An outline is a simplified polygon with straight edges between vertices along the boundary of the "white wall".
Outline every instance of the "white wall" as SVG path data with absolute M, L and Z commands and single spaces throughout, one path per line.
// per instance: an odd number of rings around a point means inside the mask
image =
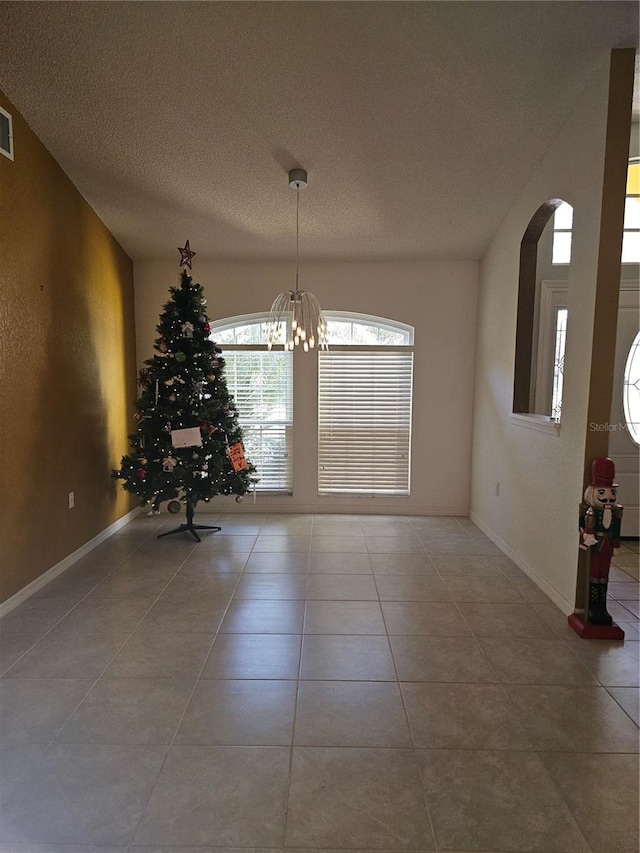
M 324 309 L 354 311 L 390 318 L 415 326 L 413 434 L 411 495 L 407 498 L 318 497 L 317 492 L 317 362 L 315 353 L 296 352 L 294 364 L 294 496 L 258 497 L 255 505 L 248 497 L 239 505 L 221 497 L 209 505 L 224 511 L 270 511 L 441 514 L 467 515 L 469 509 L 471 433 L 473 394 L 478 264 L 470 261 L 396 262 L 301 262 L 300 288 L 315 293 Z M 192 277 L 204 287 L 210 319 L 268 310 L 278 292 L 294 287 L 295 262 L 225 262 L 195 258 Z M 177 259 L 135 263 L 136 324 L 139 365 L 151 355 L 161 308 L 169 297 L 168 288 L 180 281 Z
M 576 583 L 578 504 L 581 500 L 600 219 L 606 127 L 609 61 L 596 73 L 578 105 L 508 213 L 481 263 L 474 419 L 471 515 L 518 563 L 567 614 L 573 610 Z M 569 320 L 566 352 L 562 423 L 559 432 L 542 432 L 526 427 L 511 416 L 512 406 L 516 317 L 520 242 L 529 220 L 543 202 L 560 196 L 574 207 L 573 257 L 569 270 Z M 500 497 L 495 494 L 496 482 L 500 482 Z

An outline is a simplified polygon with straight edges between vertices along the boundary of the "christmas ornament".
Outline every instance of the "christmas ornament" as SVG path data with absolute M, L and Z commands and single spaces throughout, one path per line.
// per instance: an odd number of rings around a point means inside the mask
M 176 361 L 181 362 L 179 363 L 185 362 L 187 357 L 186 357 L 185 353 L 181 352 L 176 352 L 175 357 Z
M 244 498 L 240 495 L 238 495 L 235 497 L 235 501 L 238 503 L 241 503 L 243 499 Z
M 192 267 L 192 258 L 197 254 L 190 249 L 189 239 L 187 240 L 184 247 L 178 247 L 178 251 L 180 252 L 180 262 L 179 266 L 188 266 L 190 270 Z
M 168 345 L 165 338 L 160 338 L 158 342 L 158 348 L 162 353 L 166 353 L 168 349 Z
M 178 463 L 177 460 L 170 456 L 169 456 L 162 459 L 163 467 L 163 471 L 171 474 Z
M 144 468 L 139 468 L 136 473 L 138 478 L 143 481 L 146 480 L 147 472 Z
M 146 388 L 149 386 L 150 378 L 150 370 L 147 368 L 141 368 L 138 374 L 138 378 L 137 383 L 140 387 Z
M 239 442 L 229 446 L 228 451 L 229 457 L 233 467 L 236 472 L 249 468 L 245 457 L 243 444 Z
M 168 512 L 172 514 L 176 514 L 180 512 L 181 508 L 180 502 L 176 500 L 172 500 L 168 502 L 167 507 Z
M 211 330 L 210 325 L 208 322 L 205 322 L 203 328 L 203 330 L 207 335 L 210 334 Z
M 193 428 L 186 428 L 171 431 L 172 444 L 174 448 L 201 446 L 202 444 L 202 439 L 199 427 L 195 427 Z M 196 453 L 194 458 L 198 458 Z
M 181 330 L 184 338 L 193 338 L 194 328 L 193 324 L 187 321 L 181 325 Z

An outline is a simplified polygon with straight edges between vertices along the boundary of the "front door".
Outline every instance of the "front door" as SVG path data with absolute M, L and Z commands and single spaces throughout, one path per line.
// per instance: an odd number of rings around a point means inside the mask
M 623 537 L 640 537 L 640 446 L 634 438 L 634 434 L 640 440 L 640 412 L 629 412 L 631 419 L 639 422 L 631 425 L 627 421 L 624 402 L 625 388 L 625 371 L 631 349 L 636 344 L 640 327 L 640 291 L 636 289 L 621 289 L 620 294 L 612 407 L 609 426 L 609 456 L 614 460 L 616 471 L 616 480 L 619 486 L 619 500 L 624 509 L 621 533 Z M 636 357 L 636 365 L 640 360 L 640 352 Z M 636 377 L 631 377 L 640 381 L 640 371 Z M 628 395 L 628 399 L 632 399 L 632 395 Z

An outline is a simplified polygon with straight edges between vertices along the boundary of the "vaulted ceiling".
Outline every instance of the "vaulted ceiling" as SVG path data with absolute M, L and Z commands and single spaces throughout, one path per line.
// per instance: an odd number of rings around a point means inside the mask
M 132 258 L 171 256 L 187 237 L 202 258 L 291 258 L 295 237 L 295 194 L 288 188 L 287 171 L 297 166 L 309 170 L 309 186 L 300 197 L 301 249 L 308 258 L 479 258 L 514 199 L 611 48 L 636 46 L 638 38 L 638 3 L 624 2 L 390 2 L 0 2 L 0 85 Z

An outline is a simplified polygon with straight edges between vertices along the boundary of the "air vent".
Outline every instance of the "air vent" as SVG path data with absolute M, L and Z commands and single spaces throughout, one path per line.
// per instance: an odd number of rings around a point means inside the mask
M 0 107 L 0 153 L 12 160 L 14 159 L 13 148 L 12 116 Z

